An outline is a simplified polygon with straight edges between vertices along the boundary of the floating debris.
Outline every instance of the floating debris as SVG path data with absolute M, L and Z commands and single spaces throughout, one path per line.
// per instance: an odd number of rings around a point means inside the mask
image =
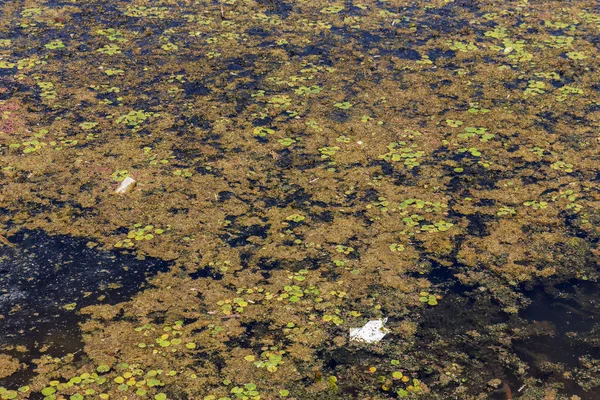
M 136 182 L 133 178 L 129 177 L 126 177 L 115 191 L 115 193 L 119 194 L 123 194 L 127 193 L 133 189 L 136 184 Z
M 384 319 L 372 320 L 368 322 L 361 328 L 350 328 L 350 341 L 362 341 L 368 343 L 372 343 L 379 342 L 389 331 L 388 329 L 384 328 L 387 318 Z

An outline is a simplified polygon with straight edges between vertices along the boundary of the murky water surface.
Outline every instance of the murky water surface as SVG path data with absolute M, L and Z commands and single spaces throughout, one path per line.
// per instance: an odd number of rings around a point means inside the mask
M 459 0 L 401 1 L 83 1 L 24 1 L 0 2 L 0 399 L 393 399 L 597 399 L 600 395 L 600 294 L 598 283 L 600 180 L 600 10 L 596 1 Z M 385 317 L 388 334 L 378 343 L 349 342 L 349 329 Z M 120 196 L 113 192 L 127 176 L 137 180 L 134 189 Z

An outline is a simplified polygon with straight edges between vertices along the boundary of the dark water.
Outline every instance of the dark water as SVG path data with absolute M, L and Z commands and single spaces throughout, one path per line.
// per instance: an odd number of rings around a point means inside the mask
M 17 234 L 8 238 L 14 247 L 4 246 L 0 248 L 0 314 L 2 318 L 0 328 L 0 344 L 3 349 L 10 349 L 7 354 L 16 354 L 21 361 L 27 363 L 43 354 L 57 357 L 79 353 L 83 350 L 78 324 L 84 320 L 78 313 L 81 308 L 93 304 L 114 304 L 125 301 L 145 286 L 145 280 L 156 273 L 168 271 L 169 264 L 161 260 L 149 258 L 141 260 L 132 255 L 98 250 L 88 245 L 88 240 L 62 235 L 51 236 L 41 231 L 22 230 Z M 6 379 L 6 385 L 24 385 L 34 372 L 27 369 Z M 16 350 L 15 346 L 24 346 L 26 352 L 22 354 Z

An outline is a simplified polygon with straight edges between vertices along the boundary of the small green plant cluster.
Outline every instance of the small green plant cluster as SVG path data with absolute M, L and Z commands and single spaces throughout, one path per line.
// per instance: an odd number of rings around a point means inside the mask
M 165 232 L 165 230 L 161 228 L 156 228 L 152 225 L 148 225 L 143 227 L 141 224 L 135 224 L 133 229 L 129 231 L 127 237 L 130 239 L 134 239 L 137 241 L 146 240 L 150 240 L 154 238 L 154 234 L 159 235 Z
M 124 180 L 125 178 L 129 176 L 129 174 L 128 170 L 118 169 L 111 174 L 111 177 L 114 182 L 115 181 L 119 182 Z
M 335 324 L 336 325 L 341 325 L 344 321 L 339 315 L 335 314 L 324 314 L 322 317 L 322 321 L 327 322 L 331 322 Z
M 565 85 L 559 89 L 560 93 L 561 94 L 556 97 L 556 101 L 561 102 L 565 101 L 569 96 L 580 95 L 584 93 L 582 89 L 573 86 Z
M 10 390 L 4 387 L 0 387 L 0 399 L 4 400 L 8 400 L 17 399 L 21 397 L 21 395 L 28 395 L 29 392 L 30 394 L 31 389 L 29 386 L 25 385 L 20 387 L 16 390 Z
M 109 76 L 120 75 L 124 73 L 125 71 L 121 69 L 115 68 L 106 68 L 108 69 L 104 69 L 104 73 Z
M 538 156 L 541 157 L 545 156 L 544 155 L 545 150 L 544 149 L 537 146 L 534 147 L 529 150 Z
M 573 189 L 568 189 L 566 190 L 561 190 L 558 195 L 553 196 L 552 199 L 554 201 L 560 201 L 562 198 L 568 201 L 566 208 L 567 210 L 571 210 L 575 213 L 579 213 L 583 209 L 583 205 L 576 203 L 578 196 Z
M 240 288 L 236 291 L 239 295 L 244 293 L 252 297 L 252 303 L 259 304 L 263 302 L 269 302 L 274 299 L 278 301 L 287 301 L 288 304 L 293 304 L 299 302 L 302 298 L 306 298 L 309 294 L 315 303 L 321 303 L 323 300 L 320 296 L 320 289 L 314 285 L 310 285 L 304 288 L 298 285 L 285 285 L 281 291 L 276 291 L 273 293 L 257 287 L 251 288 Z M 305 269 L 288 277 L 291 279 L 302 282 L 305 278 Z M 227 300 L 222 300 L 221 308 L 225 307 L 226 311 L 230 308 L 225 304 L 232 304 L 232 302 L 227 303 Z M 249 298 L 243 302 L 247 303 L 251 301 Z M 239 306 L 239 302 L 235 304 Z
M 46 142 L 41 142 L 36 139 L 28 141 L 25 141 L 20 145 L 24 146 L 23 153 L 26 153 L 25 154 L 34 152 L 48 145 L 47 144 Z M 12 148 L 16 148 L 21 147 L 17 144 L 12 146 Z
M 291 303 L 295 303 L 299 301 L 304 295 L 304 290 L 300 286 L 294 285 L 285 285 L 284 288 L 284 292 L 279 295 L 277 299 L 282 300 L 287 299 Z
M 574 37 L 572 36 L 560 35 L 551 35 L 543 41 L 550 47 L 557 48 L 568 48 L 572 47 L 574 39 Z
M 141 332 L 144 337 L 153 336 L 147 340 L 141 341 L 136 345 L 140 348 L 160 348 L 164 349 L 168 348 L 172 352 L 178 351 L 182 344 L 187 350 L 192 350 L 196 348 L 196 343 L 185 339 L 184 321 L 179 320 L 170 324 L 168 323 L 163 325 L 162 329 L 162 333 L 158 334 L 157 329 L 153 324 L 147 324 L 133 328 L 137 332 Z
M 480 106 L 478 102 L 472 102 L 474 103 L 470 103 L 470 107 L 467 111 L 468 113 L 473 114 L 479 114 L 477 113 L 484 114 L 490 112 L 490 109 L 484 108 Z
M 533 80 L 529 80 L 528 85 L 524 92 L 525 95 L 529 95 L 534 96 L 545 93 L 546 85 L 546 83 L 541 81 Z
M 334 104 L 335 107 L 342 110 L 346 110 L 352 107 L 353 105 L 352 103 L 348 102 L 339 102 Z
M 438 304 L 438 301 L 441 297 L 439 295 L 435 295 L 431 294 L 428 292 L 423 291 L 419 293 L 419 300 L 421 303 L 425 303 L 431 306 L 434 306 Z
M 503 38 L 504 51 L 503 49 L 504 54 L 508 54 L 508 58 L 514 61 L 523 63 L 531 61 L 534 55 L 526 51 L 525 46 L 525 40 L 516 40 L 514 41 L 508 38 Z
M 40 97 L 44 99 L 56 99 L 57 97 L 57 93 L 55 88 L 52 82 L 38 82 L 38 86 L 41 90 L 41 92 Z
M 463 52 L 475 51 L 479 48 L 472 42 L 451 41 L 447 41 L 446 43 L 452 51 L 453 50 Z
M 446 119 L 445 121 L 448 126 L 453 127 L 458 127 L 463 125 L 463 121 L 459 120 Z
M 448 204 L 439 202 L 438 201 L 434 202 L 419 199 L 415 198 L 410 198 L 404 200 L 400 203 L 399 208 L 404 210 L 411 207 L 428 212 L 435 212 L 439 213 L 448 208 Z
M 163 44 L 162 43 L 161 47 L 163 50 L 168 51 L 173 51 L 178 49 L 179 48 L 176 44 L 169 42 L 167 42 Z
M 168 7 L 151 7 L 140 5 L 126 5 L 125 7 L 124 14 L 128 16 L 135 17 L 153 18 L 160 19 L 164 19 L 168 11 Z
M 270 14 L 268 15 L 263 13 L 257 12 L 259 13 L 253 13 L 251 17 L 264 23 L 271 25 L 281 25 L 281 18 L 277 15 Z
M 562 161 L 556 161 L 550 165 L 551 168 L 555 170 L 563 171 L 564 172 L 569 173 L 573 172 L 573 164 Z
M 20 70 L 24 70 L 36 67 L 36 66 L 43 65 L 47 64 L 47 61 L 42 61 L 39 57 L 34 55 L 34 56 L 23 58 L 18 60 L 17 63 L 17 69 Z
M 327 146 L 318 149 L 321 155 L 321 159 L 326 160 L 330 160 L 326 163 L 329 167 L 327 170 L 331 172 L 335 171 L 335 167 L 337 163 L 331 158 L 340 150 L 340 147 L 336 146 Z
M 345 135 L 341 135 L 336 138 L 336 142 L 345 143 L 350 143 L 352 139 L 349 137 Z
M 65 46 L 63 42 L 61 40 L 57 39 L 50 42 L 45 45 L 46 48 L 49 49 L 53 50 L 54 49 L 60 49 L 65 48 Z
M 256 136 L 261 137 L 265 137 L 268 135 L 275 133 L 275 130 L 270 128 L 262 127 L 257 127 L 253 129 L 253 135 Z
M 398 232 L 402 235 L 406 235 L 413 236 L 418 233 L 423 232 L 443 232 L 449 230 L 454 224 L 438 217 L 435 217 L 429 214 L 444 214 L 449 205 L 440 201 L 431 201 L 414 198 L 405 199 L 399 204 L 390 203 L 383 197 L 379 197 L 378 201 L 366 206 L 367 210 L 375 206 L 379 207 L 382 212 L 386 212 L 388 216 L 393 216 L 396 211 L 399 215 L 406 228 Z M 404 250 L 404 246 L 399 244 L 392 244 L 389 249 L 395 251 L 400 251 Z M 370 219 L 374 221 L 382 217 L 377 216 L 372 216 Z M 426 222 L 434 220 L 432 224 Z
M 98 124 L 97 122 L 93 122 L 87 121 L 79 124 L 79 127 L 84 130 L 90 130 L 97 126 Z
M 286 95 L 274 95 L 269 99 L 268 103 L 278 109 L 279 108 L 286 109 L 291 105 L 292 101 L 290 97 Z
M 582 60 L 587 58 L 587 57 L 584 53 L 580 52 L 567 52 L 566 55 L 569 59 L 574 60 Z
M 448 230 L 452 227 L 454 226 L 454 224 L 450 222 L 444 220 L 440 220 L 431 224 L 427 224 L 421 225 L 420 229 L 423 231 L 428 232 L 444 232 Z
M 320 10 L 321 13 L 328 14 L 336 14 L 340 12 L 344 9 L 344 6 L 338 5 L 334 5 L 336 6 L 331 6 L 325 7 Z
M 235 399 L 248 400 L 261 400 L 260 392 L 257 390 L 257 386 L 253 383 L 248 383 L 242 386 L 236 386 L 231 389 L 230 392 L 234 397 Z M 204 397 L 203 400 L 233 400 L 231 397 L 225 396 L 218 397 L 212 394 Z
M 151 370 L 146 372 L 137 365 L 130 365 L 125 362 L 117 365 L 114 371 L 109 365 L 101 364 L 92 372 L 86 372 L 73 376 L 67 381 L 51 380 L 39 393 L 47 400 L 55 400 L 66 399 L 73 400 L 96 399 L 106 400 L 114 396 L 110 392 L 122 393 L 123 398 L 127 397 L 126 393 L 130 391 L 139 397 L 147 397 L 152 391 L 154 400 L 166 400 L 168 396 L 158 391 L 165 383 L 157 378 L 162 375 L 177 376 L 177 371 L 170 371 L 166 373 L 162 370 Z M 23 396 L 29 397 L 29 393 L 34 393 L 29 386 L 22 386 L 15 391 L 0 387 L 0 399 L 5 400 L 17 399 Z
M 424 54 L 425 55 L 421 55 L 421 59 L 416 61 L 417 64 L 424 65 L 432 65 L 433 63 L 433 62 L 428 55 Z
M 479 140 L 482 142 L 486 142 L 490 140 L 495 137 L 495 134 L 487 133 L 487 129 L 482 127 L 476 128 L 478 127 L 465 127 L 463 133 L 457 135 L 460 138 L 471 138 L 479 135 Z
M 558 195 L 559 196 L 554 196 L 551 198 L 555 201 L 558 199 L 566 199 L 571 202 L 575 202 L 578 196 L 577 195 L 574 190 L 570 189 L 566 189 L 568 190 L 561 190 Z
M 463 153 L 468 152 L 473 156 L 476 157 L 480 157 L 482 154 L 478 149 L 474 147 L 469 147 L 471 148 L 460 148 L 458 149 L 459 153 Z
M 339 244 L 341 245 L 336 245 L 336 247 L 335 248 L 338 253 L 341 253 L 347 255 L 353 252 L 354 250 L 354 248 Z
M 378 201 L 370 203 L 365 208 L 370 209 L 373 207 L 378 207 L 381 212 L 391 212 L 400 211 L 400 215 L 404 216 L 408 216 L 410 211 L 408 210 L 412 210 L 415 212 L 439 213 L 448 208 L 448 204 L 437 201 L 433 202 L 415 198 L 404 199 L 399 205 L 392 204 L 384 197 L 378 197 Z
M 9 149 L 21 149 L 24 154 L 32 153 L 44 148 L 48 146 L 53 149 L 57 151 L 62 150 L 64 146 L 74 146 L 78 144 L 80 140 L 74 139 L 65 139 L 64 137 L 60 137 L 55 140 L 51 140 L 41 141 L 49 131 L 46 129 L 42 129 L 34 134 L 34 139 L 27 140 L 20 143 L 10 143 L 8 146 Z
M 498 26 L 496 26 L 493 30 L 484 32 L 485 36 L 494 38 L 499 39 L 503 38 L 507 36 L 505 28 Z
M 235 311 L 239 314 L 244 313 L 244 308 L 248 306 L 249 303 L 241 297 L 235 297 L 237 298 L 230 299 L 220 300 L 216 303 L 219 307 L 223 314 L 230 315 Z
M 160 115 L 153 112 L 149 112 L 142 110 L 133 110 L 128 113 L 117 118 L 116 121 L 117 125 L 122 123 L 130 127 L 135 128 L 139 125 L 144 122 L 150 117 Z
M 113 55 L 122 53 L 120 47 L 116 44 L 108 44 L 103 47 L 99 49 L 96 50 L 99 52 L 108 55 Z
M 299 88 L 295 89 L 294 90 L 295 93 L 299 95 L 308 96 L 306 95 L 321 93 L 322 89 L 319 85 L 314 85 L 309 87 L 305 86 L 300 86 Z
M 153 149 L 150 147 L 145 147 L 143 148 L 144 154 L 148 155 L 149 164 L 152 165 L 156 165 L 160 164 L 165 165 L 169 163 L 169 158 L 174 158 L 174 156 L 170 156 L 165 158 L 160 159 L 159 160 L 158 155 L 152 153 Z
M 405 250 L 405 246 L 401 244 L 397 243 L 394 243 L 390 245 L 389 246 L 390 251 L 395 252 L 401 252 Z
M 418 394 L 418 393 L 422 392 L 422 389 L 420 381 L 418 379 L 414 378 L 411 385 L 407 385 L 405 388 L 401 388 L 397 390 L 396 394 L 401 398 L 407 397 L 412 393 Z
M 409 170 L 414 168 L 420 165 L 421 159 L 425 154 L 425 151 L 416 150 L 416 145 L 412 145 L 407 147 L 405 142 L 394 142 L 387 145 L 388 152 L 379 156 L 379 158 L 384 160 L 388 162 L 398 162 L 403 161 L 403 165 Z
M 302 269 L 287 277 L 290 279 L 293 279 L 300 282 L 305 281 L 306 277 L 307 274 L 308 276 L 309 271 L 305 269 Z
M 127 42 L 127 39 L 124 37 L 122 32 L 113 28 L 108 28 L 104 29 L 97 29 L 95 33 L 104 36 L 111 41 L 122 42 Z
M 454 226 L 454 224 L 443 219 L 433 223 L 434 224 L 430 224 L 422 223 L 425 221 L 425 217 L 417 214 L 412 214 L 402 218 L 402 223 L 403 221 L 407 228 L 398 232 L 402 235 L 414 236 L 420 232 L 427 232 L 431 233 L 438 232 L 444 232 L 448 230 Z
M 317 132 L 322 132 L 323 130 L 323 128 L 319 126 L 319 124 L 316 120 L 312 119 L 311 119 L 306 122 L 306 124 L 307 126 Z
M 114 244 L 114 247 L 119 248 L 132 248 L 136 241 L 150 240 L 154 239 L 155 235 L 161 235 L 166 231 L 170 230 L 170 227 L 162 228 L 155 227 L 154 225 L 150 225 L 142 226 L 143 225 L 138 223 L 133 225 L 133 226 L 129 231 L 126 239 L 120 240 Z
M 287 137 L 286 138 L 280 139 L 278 139 L 278 141 L 282 146 L 287 147 L 288 147 L 296 143 L 297 141 L 296 139 Z
M 384 374 L 377 376 L 377 381 L 383 391 L 388 392 L 394 391 L 401 398 L 407 397 L 412 394 L 417 394 L 422 392 L 421 382 L 415 378 L 412 379 L 400 370 L 398 368 L 400 361 L 396 359 L 392 359 L 390 362 L 392 368 L 385 366 L 384 368 L 389 371 Z M 373 374 L 379 369 L 372 365 L 367 371 L 368 373 Z
M 550 71 L 552 72 L 538 72 L 534 74 L 536 77 L 545 78 L 545 79 L 557 81 L 557 82 L 561 80 L 561 78 L 560 74 L 554 71 Z
M 531 200 L 533 201 L 527 201 L 522 204 L 526 206 L 527 207 L 531 207 L 536 210 L 542 210 L 547 208 L 548 203 L 544 201 L 539 202 L 535 201 Z
M 566 23 L 567 22 L 555 21 L 551 21 L 547 20 L 545 21 L 544 22 L 544 26 L 549 28 L 552 29 L 562 30 L 563 29 L 568 28 L 570 24 Z
M 496 215 L 501 216 L 512 216 L 516 215 L 516 211 L 514 208 L 506 206 L 502 206 L 496 213 Z
M 370 204 L 366 206 L 366 208 L 377 207 L 379 208 L 381 212 L 385 212 L 388 211 L 388 207 L 390 203 L 385 197 L 381 196 L 379 197 L 378 197 L 377 201 L 373 202 Z
M 286 352 L 283 350 L 278 350 L 277 347 L 272 346 L 270 347 L 263 347 L 262 349 L 263 351 L 260 356 L 260 359 L 254 362 L 253 365 L 258 368 L 266 368 L 269 372 L 273 373 L 277 371 L 279 366 L 284 363 L 283 356 Z
M 325 159 L 330 159 L 332 156 L 336 154 L 336 152 L 340 150 L 340 148 L 336 146 L 332 146 L 328 147 L 323 147 L 318 149 L 321 154 L 321 158 L 327 160 Z
M 424 220 L 424 217 L 421 216 L 416 214 L 413 214 L 406 217 L 402 218 L 402 221 L 409 227 L 415 227 L 419 226 L 420 222 Z M 403 233 L 404 231 L 400 232 Z
M 296 223 L 303 222 L 301 221 L 305 220 L 305 216 L 304 216 L 300 214 L 292 214 L 288 216 L 287 215 L 286 220 L 295 222 Z
M 194 175 L 193 174 L 192 170 L 191 170 L 187 168 L 183 169 L 175 169 L 177 170 L 173 171 L 173 175 L 175 176 L 187 178 L 188 178 Z
M 283 293 L 279 296 L 278 300 L 288 298 L 288 301 L 292 303 L 299 301 L 299 298 L 305 295 L 311 295 L 315 303 L 320 303 L 323 299 L 319 297 L 320 293 L 320 289 L 314 285 L 310 285 L 302 290 L 302 295 L 300 292 L 300 287 L 296 285 L 286 285 L 283 290 L 287 293 Z M 284 297 L 284 295 L 288 295 L 290 297 Z M 296 296 L 296 298 L 293 297 Z

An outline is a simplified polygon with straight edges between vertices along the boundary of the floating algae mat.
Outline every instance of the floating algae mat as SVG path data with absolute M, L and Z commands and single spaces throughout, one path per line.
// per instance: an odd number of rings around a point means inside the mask
M 46 1 L 2 1 L 0 14 L 0 399 L 424 399 L 527 399 L 590 400 L 600 398 L 600 299 L 598 262 L 600 237 L 600 12 L 596 1 L 483 0 L 347 1 Z M 378 342 L 350 341 L 350 329 L 385 320 L 386 333 Z

